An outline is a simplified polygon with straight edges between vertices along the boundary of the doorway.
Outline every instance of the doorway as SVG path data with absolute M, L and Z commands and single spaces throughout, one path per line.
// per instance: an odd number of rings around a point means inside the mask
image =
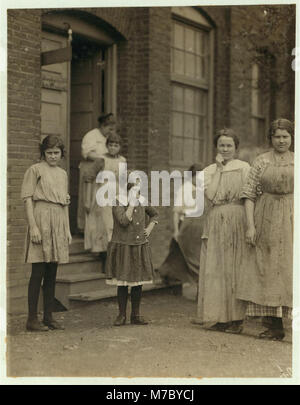
M 90 130 L 98 126 L 98 116 L 105 111 L 104 95 L 105 71 L 105 59 L 106 49 L 93 42 L 80 38 L 75 38 L 72 43 L 71 83 L 70 88 L 71 95 L 70 108 L 70 148 L 69 152 L 70 158 L 70 193 L 71 197 L 70 214 L 70 225 L 72 234 L 77 233 L 77 224 L 76 224 L 78 200 L 79 172 L 79 164 L 81 160 L 81 144 L 83 136 Z
M 117 75 L 117 47 L 116 42 L 123 39 L 118 32 L 99 21 L 95 22 L 95 17 L 74 10 L 70 12 L 53 12 L 43 15 L 42 52 L 54 51 L 68 46 L 68 27 L 72 28 L 72 62 L 57 62 L 42 66 L 41 105 L 41 137 L 51 134 L 59 135 L 63 140 L 66 150 L 66 157 L 61 166 L 68 171 L 69 179 L 69 191 L 71 196 L 70 215 L 70 225 L 72 234 L 77 234 L 77 216 L 79 177 L 79 165 L 81 158 L 81 144 L 83 136 L 90 130 L 98 126 L 97 118 L 102 113 L 112 112 L 116 115 Z

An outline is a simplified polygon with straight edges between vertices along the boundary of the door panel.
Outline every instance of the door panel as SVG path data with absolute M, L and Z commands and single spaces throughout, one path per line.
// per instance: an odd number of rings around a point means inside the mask
M 60 136 L 64 143 L 66 151 L 66 158 L 62 160 L 60 166 L 69 171 L 69 162 L 68 164 L 69 148 L 68 123 L 69 123 L 68 110 L 69 69 L 68 62 L 42 66 L 41 108 L 41 134 L 42 138 L 51 134 Z M 42 52 L 53 50 L 65 47 L 67 46 L 67 40 L 65 37 L 44 31 L 42 33 Z
M 98 126 L 97 118 L 101 112 L 101 108 L 102 86 L 100 78 L 102 73 L 100 64 L 99 63 L 102 59 L 103 52 L 99 48 L 93 54 L 84 57 L 76 58 L 76 52 L 80 53 L 75 44 L 74 51 L 75 58 L 72 60 L 71 75 L 71 119 L 70 142 L 70 177 L 72 180 L 70 184 L 71 203 L 70 210 L 70 222 L 72 231 L 76 230 L 76 219 L 79 181 L 79 164 L 81 160 L 81 145 L 82 139 L 86 132 Z

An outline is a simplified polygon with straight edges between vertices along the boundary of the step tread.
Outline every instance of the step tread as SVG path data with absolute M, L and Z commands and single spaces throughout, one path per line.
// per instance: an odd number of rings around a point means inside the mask
M 72 263 L 91 262 L 95 261 L 100 262 L 102 261 L 97 256 L 93 255 L 90 253 L 82 253 L 80 254 L 70 254 L 69 259 L 69 263 L 65 263 L 67 264 Z
M 80 301 L 93 301 L 100 300 L 104 298 L 106 298 L 115 297 L 117 291 L 116 286 L 108 286 L 108 285 L 104 288 L 106 289 L 88 291 L 82 293 L 72 294 L 68 296 L 69 300 Z M 172 282 L 174 283 L 166 284 L 147 284 L 143 285 L 143 291 L 148 291 L 160 289 L 168 287 L 176 286 L 182 284 L 179 282 Z
M 86 273 L 72 274 L 62 275 L 58 275 L 56 279 L 57 282 L 68 283 L 72 283 L 84 281 L 96 280 L 105 279 L 106 277 L 104 273 L 92 272 L 84 272 Z

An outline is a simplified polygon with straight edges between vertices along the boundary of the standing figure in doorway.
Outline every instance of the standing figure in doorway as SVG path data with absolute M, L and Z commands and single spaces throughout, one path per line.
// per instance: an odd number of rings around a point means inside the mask
M 84 234 L 84 245 L 86 250 L 90 250 L 94 253 L 100 253 L 104 267 L 106 256 L 107 244 L 111 239 L 113 227 L 112 204 L 104 206 L 98 204 L 96 197 L 98 191 L 102 186 L 105 187 L 104 183 L 97 183 L 97 176 L 99 172 L 104 170 L 111 172 L 114 176 L 115 180 L 115 184 L 109 184 L 109 187 L 115 187 L 116 194 L 118 191 L 119 169 L 119 163 L 125 163 L 126 159 L 119 154 L 121 146 L 121 139 L 118 134 L 114 133 L 108 136 L 106 140 L 106 145 L 108 152 L 104 153 L 103 157 L 95 160 L 85 172 L 83 176 L 83 180 L 85 200 L 84 204 L 85 206 L 86 216 Z M 107 201 L 109 196 L 105 193 L 104 198 L 105 196 Z
M 83 232 L 85 225 L 85 214 L 84 203 L 85 199 L 84 192 L 83 178 L 87 170 L 88 173 L 95 159 L 100 158 L 107 152 L 106 142 L 107 136 L 115 130 L 116 123 L 113 114 L 109 113 L 110 114 L 100 115 L 98 119 L 99 127 L 87 132 L 82 139 L 81 150 L 83 159 L 80 163 L 79 168 L 79 184 L 78 199 L 77 222 L 77 226 L 79 231 Z

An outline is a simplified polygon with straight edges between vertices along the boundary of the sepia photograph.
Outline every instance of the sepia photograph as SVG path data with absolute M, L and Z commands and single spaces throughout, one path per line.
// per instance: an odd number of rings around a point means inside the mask
M 28 2 L 6 1 L 2 18 L 1 104 L 4 108 L 3 138 L 6 146 L 1 152 L 2 225 L 1 278 L 1 331 L 4 343 L 1 358 L 1 384 L 32 384 L 46 377 L 62 384 L 82 384 L 93 381 L 103 384 L 156 384 L 213 384 L 215 378 L 231 385 L 241 380 L 248 384 L 299 384 L 296 335 L 299 341 L 299 311 L 294 305 L 299 286 L 294 279 L 297 235 L 294 220 L 294 159 L 296 124 L 296 78 L 297 66 L 296 27 L 296 2 L 249 1 L 244 4 L 230 1 L 164 2 L 149 3 L 88 1 L 80 4 L 70 1 Z M 173 397 L 167 397 L 194 401 L 194 392 L 175 393 Z M 106 398 L 139 400 L 138 396 L 125 398 L 115 390 Z M 161 391 L 150 391 L 147 399 L 160 399 Z

